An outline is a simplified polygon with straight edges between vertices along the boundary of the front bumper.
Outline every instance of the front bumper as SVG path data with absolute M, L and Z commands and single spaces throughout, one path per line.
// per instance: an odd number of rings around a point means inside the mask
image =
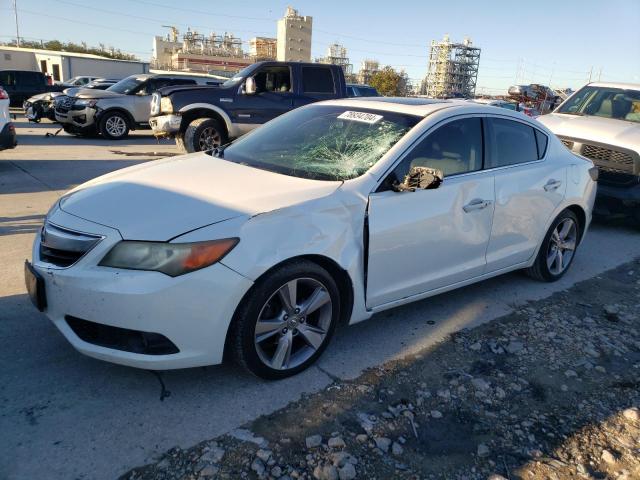
M 640 182 L 633 185 L 617 186 L 599 183 L 598 186 L 595 208 L 597 213 L 601 214 L 624 213 L 628 213 L 629 209 L 636 208 L 640 208 Z
M 62 268 L 52 266 L 39 259 L 40 238 L 36 238 L 33 248 L 33 267 L 44 279 L 47 304 L 45 313 L 73 346 L 80 352 L 92 357 L 123 365 L 148 369 L 172 369 L 216 364 L 222 361 L 227 330 L 237 305 L 253 283 L 249 280 L 221 264 L 173 278 L 160 273 L 117 269 L 96 266 L 98 262 L 122 238 L 116 230 L 90 222 L 57 210 L 49 219 L 52 223 L 81 232 L 90 232 L 104 236 L 102 241 L 70 267 Z M 108 346 L 95 335 L 95 328 L 87 333 L 86 322 L 115 328 L 102 329 L 111 332 L 131 331 L 163 337 L 176 347 L 176 353 L 137 353 L 135 348 L 124 350 L 117 346 L 122 339 Z M 77 319 L 84 321 L 84 330 L 78 330 Z
M 169 115 L 163 115 L 150 118 L 149 123 L 154 135 L 159 136 L 172 136 L 179 132 L 182 119 L 181 115 L 171 114 Z
M 90 129 L 95 127 L 97 112 L 95 108 L 86 106 L 86 107 L 73 105 L 71 109 L 55 109 L 55 120 L 64 125 L 68 125 L 76 128 L 77 129 Z
M 11 122 L 7 122 L 0 132 L 0 150 L 7 149 L 11 149 L 17 147 L 17 139 L 15 127 Z

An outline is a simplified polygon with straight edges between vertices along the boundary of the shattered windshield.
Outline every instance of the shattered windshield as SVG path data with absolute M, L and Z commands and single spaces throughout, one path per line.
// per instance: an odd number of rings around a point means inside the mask
M 635 90 L 607 87 L 587 86 L 577 92 L 555 112 L 573 115 L 597 116 L 602 117 L 636 122 L 640 123 L 640 90 Z
M 230 145 L 224 151 L 224 159 L 234 162 L 297 177 L 322 180 L 346 180 L 358 177 L 367 171 L 422 118 L 416 116 L 364 108 L 326 105 L 314 105 L 293 111 L 268 123 Z

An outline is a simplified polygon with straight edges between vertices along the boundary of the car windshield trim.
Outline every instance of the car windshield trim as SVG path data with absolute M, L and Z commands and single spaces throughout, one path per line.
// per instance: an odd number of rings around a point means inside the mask
M 311 105 L 291 112 L 275 119 L 225 147 L 224 160 L 276 173 L 307 179 L 330 181 L 344 181 L 359 177 L 369 170 L 424 117 L 421 116 L 362 107 L 327 105 Z

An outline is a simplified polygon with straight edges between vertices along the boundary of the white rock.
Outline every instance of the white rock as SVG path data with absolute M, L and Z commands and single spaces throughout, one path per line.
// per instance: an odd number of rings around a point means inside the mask
M 322 443 L 322 436 L 320 435 L 314 435 L 307 437 L 305 440 L 306 447 L 310 449 L 311 448 L 315 448 L 321 445 Z
M 265 468 L 264 464 L 259 458 L 255 458 L 251 465 L 251 469 L 256 472 L 257 476 L 261 476 L 265 473 Z
M 270 457 L 271 457 L 272 453 L 270 450 L 260 449 L 256 452 L 256 456 L 265 463 L 268 462 Z
M 481 350 L 482 346 L 481 342 L 477 342 L 475 343 L 470 345 L 469 348 L 472 350 L 477 351 Z
M 639 422 L 640 420 L 640 412 L 638 408 L 634 407 L 623 410 L 623 415 L 626 419 L 630 421 Z
M 479 444 L 477 447 L 477 455 L 481 457 L 485 457 L 485 456 L 489 455 L 490 451 L 488 447 L 484 444 Z
M 332 448 L 344 448 L 346 445 L 344 441 L 341 437 L 333 437 L 328 440 L 328 446 Z
M 507 352 L 511 354 L 515 354 L 519 353 L 524 349 L 524 345 L 522 342 L 516 341 L 511 341 L 505 348 Z
M 354 465 L 350 463 L 348 463 L 338 470 L 340 480 L 351 480 L 355 479 L 357 474 Z
M 376 437 L 374 440 L 377 447 L 378 448 L 385 453 L 388 452 L 389 448 L 391 444 L 391 440 L 389 438 L 383 437 Z
M 325 465 L 323 466 L 317 465 L 313 472 L 314 477 L 318 480 L 338 480 L 338 470 L 332 465 Z
M 403 451 L 403 447 L 398 443 L 397 442 L 393 442 L 391 449 L 392 449 L 392 454 L 396 456 L 402 455 Z
M 607 450 L 603 450 L 601 454 L 601 458 L 605 463 L 610 464 L 610 465 L 615 463 L 616 462 L 616 458 L 615 457 L 611 452 Z
M 485 391 L 490 388 L 490 384 L 488 382 L 481 378 L 473 378 L 471 381 L 472 385 L 478 390 L 483 391 Z
M 212 465 L 206 465 L 201 471 L 200 469 L 199 476 L 202 478 L 211 477 L 217 474 L 219 470 L 220 469 L 216 466 Z
M 432 410 L 430 413 L 432 417 L 438 419 L 443 417 L 443 415 L 440 411 L 436 410 Z

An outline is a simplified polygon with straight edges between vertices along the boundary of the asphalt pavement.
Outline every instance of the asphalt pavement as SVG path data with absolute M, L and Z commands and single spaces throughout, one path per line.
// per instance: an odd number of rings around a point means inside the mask
M 184 448 L 238 427 L 259 415 L 270 413 L 307 394 L 324 388 L 337 379 L 355 378 L 362 370 L 432 345 L 454 331 L 489 321 L 530 300 L 537 300 L 640 256 L 640 232 L 622 221 L 593 225 L 579 251 L 570 272 L 560 281 L 550 285 L 536 282 L 517 272 L 383 313 L 361 324 L 341 329 L 317 365 L 296 377 L 276 382 L 262 381 L 230 365 L 155 373 L 109 364 L 78 354 L 41 312 L 36 311 L 26 296 L 23 278 L 23 263 L 30 255 L 32 240 L 52 202 L 71 187 L 96 176 L 123 167 L 177 153 L 175 146 L 168 139 L 158 142 L 147 132 L 135 132 L 128 141 L 114 142 L 98 138 L 80 139 L 61 133 L 55 137 L 44 136 L 55 131 L 53 124 L 29 124 L 19 118 L 16 123 L 20 145 L 14 150 L 0 151 L 0 366 L 0 478 L 9 480 L 30 478 L 65 479 L 112 479 L 137 465 L 151 462 L 167 449 L 177 445 Z

